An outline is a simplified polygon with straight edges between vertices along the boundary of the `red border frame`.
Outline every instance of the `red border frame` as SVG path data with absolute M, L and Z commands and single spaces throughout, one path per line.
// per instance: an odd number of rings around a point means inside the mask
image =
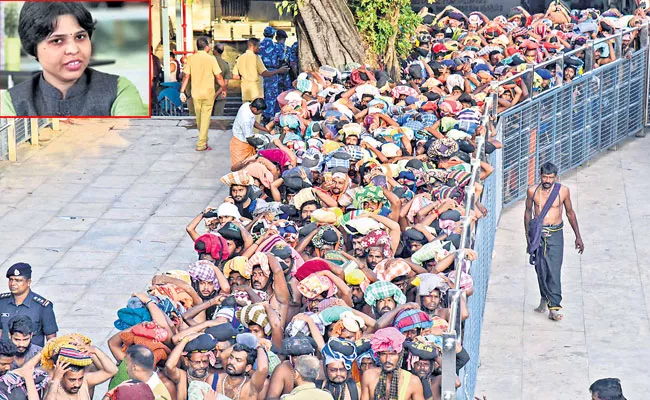
M 67 0 L 65 1 L 88 2 L 105 2 L 120 1 L 132 3 L 147 3 L 149 6 L 149 35 L 147 49 L 149 56 L 148 72 L 149 78 L 149 105 L 148 103 L 149 110 L 148 115 L 144 116 L 3 116 L 0 108 L 0 118 L 7 119 L 30 119 L 34 118 L 81 119 L 151 119 L 152 115 L 152 100 L 151 95 L 152 73 L 151 69 L 152 61 L 151 47 L 152 45 L 152 26 L 151 22 L 152 14 L 152 5 L 151 0 Z M 39 2 L 49 2 L 53 0 L 24 0 L 22 1 Z M 15 1 L 20 1 L 18 0 L 0 0 L 4 2 Z M 3 48 L 0 45 L 0 50 Z

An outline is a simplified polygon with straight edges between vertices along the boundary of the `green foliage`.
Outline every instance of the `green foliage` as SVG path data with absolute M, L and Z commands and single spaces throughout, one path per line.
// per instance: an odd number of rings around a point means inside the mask
M 18 37 L 18 20 L 19 16 L 18 9 L 18 4 L 15 2 L 9 2 L 5 3 L 4 10 L 4 32 L 7 37 Z
M 395 45 L 396 45 L 397 54 L 402 57 L 408 55 L 412 49 L 411 38 L 422 20 L 411 8 L 411 4 L 410 0 L 354 0 L 349 3 L 357 19 L 357 27 L 375 54 L 381 57 L 386 54 L 389 39 L 397 33 Z M 393 26 L 389 20 L 390 16 L 394 16 L 399 11 L 399 18 L 397 22 L 397 26 Z
M 302 0 L 284 0 L 275 4 L 278 11 L 281 16 L 285 15 L 293 17 L 296 17 L 298 13 L 298 5 L 299 7 L 298 1 Z

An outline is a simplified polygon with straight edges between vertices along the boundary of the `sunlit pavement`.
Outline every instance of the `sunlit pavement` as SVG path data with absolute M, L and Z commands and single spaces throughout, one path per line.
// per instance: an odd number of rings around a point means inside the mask
M 585 253 L 580 257 L 574 249 L 574 235 L 565 217 L 565 243 L 562 283 L 564 320 L 556 323 L 533 311 L 540 299 L 534 267 L 528 265 L 523 225 L 524 201 L 519 202 L 503 212 L 499 223 L 482 333 L 481 353 L 476 395 L 486 394 L 488 400 L 556 400 L 590 399 L 589 386 L 595 380 L 608 377 L 620 377 L 626 399 L 645 399 L 650 391 L 647 362 L 650 357 L 650 330 L 649 326 L 650 292 L 650 181 L 647 177 L 650 166 L 650 138 L 632 138 L 615 151 L 609 151 L 560 180 L 570 189 L 585 247 Z

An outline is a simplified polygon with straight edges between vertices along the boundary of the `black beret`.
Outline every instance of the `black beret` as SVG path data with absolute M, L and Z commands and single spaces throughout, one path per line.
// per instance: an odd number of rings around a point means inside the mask
M 230 340 L 234 339 L 236 335 L 236 331 L 230 323 L 224 323 L 207 328 L 204 333 L 211 335 L 216 341 L 221 342 Z
M 218 233 L 226 239 L 229 240 L 241 240 L 243 239 L 241 231 L 239 227 L 231 222 L 227 222 L 222 228 L 218 230 Z
M 442 220 L 451 220 L 457 222 L 460 220 L 461 216 L 459 211 L 455 210 L 447 210 L 440 214 L 439 219 Z
M 12 265 L 8 270 L 6 275 L 7 279 L 13 276 L 16 277 L 23 277 L 27 279 L 31 279 L 32 269 L 30 265 L 26 263 L 20 262 Z
M 214 349 L 218 341 L 211 335 L 206 333 L 201 335 L 187 343 L 184 350 L 189 353 L 198 351 L 201 352 L 206 351 L 210 351 Z
M 405 237 L 406 235 L 407 239 L 411 241 L 426 242 L 426 238 L 424 234 L 416 229 L 407 229 L 405 232 Z

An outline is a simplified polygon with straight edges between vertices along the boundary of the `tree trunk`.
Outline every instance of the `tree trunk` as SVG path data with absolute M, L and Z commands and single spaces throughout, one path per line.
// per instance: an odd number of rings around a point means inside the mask
M 340 69 L 348 63 L 365 63 L 366 47 L 356 26 L 354 17 L 345 0 L 305 0 L 299 2 L 299 12 L 295 20 L 299 44 L 299 57 L 301 70 L 306 71 L 315 69 L 323 65 L 329 65 Z
M 386 53 L 384 60 L 386 70 L 391 78 L 397 83 L 401 78 L 401 70 L 397 54 L 396 41 L 399 31 L 400 30 L 396 29 L 389 39 L 387 44 Z M 400 16 L 400 11 L 398 7 L 393 14 L 391 14 L 390 18 L 390 22 L 392 26 L 396 26 Z

